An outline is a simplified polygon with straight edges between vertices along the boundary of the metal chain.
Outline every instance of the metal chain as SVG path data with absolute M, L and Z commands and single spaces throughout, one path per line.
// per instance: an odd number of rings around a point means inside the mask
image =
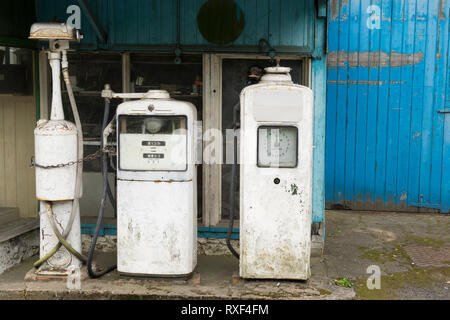
M 60 163 L 60 164 L 44 166 L 45 165 L 40 165 L 34 162 L 34 157 L 31 158 L 31 160 L 30 167 L 43 168 L 59 168 L 69 166 L 86 161 L 91 161 L 95 159 L 100 157 L 103 153 L 111 153 L 112 156 L 116 155 L 114 146 L 106 146 L 102 149 L 99 149 L 94 153 L 88 155 L 81 159 L 76 160 L 65 163 Z

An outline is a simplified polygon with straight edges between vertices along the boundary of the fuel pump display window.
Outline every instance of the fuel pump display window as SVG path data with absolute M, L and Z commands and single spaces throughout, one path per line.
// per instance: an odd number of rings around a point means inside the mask
M 119 118 L 119 167 L 121 170 L 140 171 L 186 171 L 188 163 L 187 146 L 187 116 L 158 116 L 136 115 L 121 115 Z
M 298 129 L 293 126 L 260 126 L 258 129 L 258 142 L 257 163 L 259 167 L 288 168 L 293 168 L 297 166 Z

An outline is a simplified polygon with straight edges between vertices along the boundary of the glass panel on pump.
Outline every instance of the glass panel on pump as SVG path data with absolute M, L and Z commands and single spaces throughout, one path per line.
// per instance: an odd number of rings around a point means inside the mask
M 286 168 L 293 168 L 297 166 L 297 145 L 298 131 L 296 127 L 292 126 L 260 126 L 258 129 L 258 166 L 261 167 Z
M 186 171 L 188 162 L 187 147 L 187 120 L 186 116 L 158 116 L 136 115 L 121 115 L 119 118 L 119 166 L 120 170 L 140 171 Z

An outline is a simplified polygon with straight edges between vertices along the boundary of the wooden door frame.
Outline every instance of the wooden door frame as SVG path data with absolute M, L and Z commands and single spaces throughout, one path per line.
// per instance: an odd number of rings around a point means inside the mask
M 270 58 L 264 54 L 239 54 L 227 53 L 219 54 L 205 53 L 203 57 L 203 131 L 214 128 L 222 133 L 222 63 L 223 59 L 257 59 L 266 60 Z M 215 227 L 225 225 L 221 223 L 222 195 L 222 168 L 221 164 L 203 164 L 203 183 L 202 190 L 203 194 L 202 198 L 203 204 L 202 225 L 206 227 Z M 311 60 L 309 56 L 298 54 L 289 54 L 287 55 L 280 55 L 281 60 L 302 60 L 302 84 L 311 87 Z M 203 146 L 204 152 L 208 144 L 211 150 L 211 143 L 215 144 L 213 149 L 220 153 L 215 157 L 222 159 L 222 141 L 203 141 Z M 236 228 L 239 224 L 235 220 Z M 205 159 L 205 153 L 203 153 L 203 159 Z

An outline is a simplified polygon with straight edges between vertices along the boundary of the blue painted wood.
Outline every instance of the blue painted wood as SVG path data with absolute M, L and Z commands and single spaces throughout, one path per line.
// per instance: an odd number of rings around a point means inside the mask
M 376 163 L 375 170 L 375 184 L 374 197 L 379 206 L 383 207 L 387 200 L 386 188 L 386 170 L 387 172 L 386 159 L 387 155 L 385 151 L 387 147 L 389 108 L 390 82 L 390 68 L 379 68 L 378 87 L 378 93 L 377 91 L 378 99 L 377 118 L 378 116 L 376 135 L 376 144 L 375 149 L 376 154 L 375 159 Z M 381 19 L 381 29 L 379 30 L 380 38 L 380 46 L 381 52 L 391 52 L 391 36 L 392 19 Z M 392 0 L 382 0 L 379 4 L 382 16 L 387 17 L 391 16 L 392 6 Z
M 355 154 L 356 150 L 355 145 L 357 122 L 357 116 L 358 112 L 357 103 L 357 96 L 358 84 L 354 82 L 350 82 L 346 81 L 347 85 L 347 97 L 346 130 L 347 134 L 345 144 L 345 149 L 344 178 L 344 198 L 353 197 L 354 191 L 355 159 Z M 358 2 L 352 2 L 349 7 L 349 39 L 348 52 L 356 52 L 359 48 L 359 41 L 360 13 L 361 7 Z M 358 79 L 358 68 L 347 68 L 349 78 L 354 79 Z
M 423 138 L 422 125 L 422 113 L 424 94 L 424 83 L 425 63 L 414 64 L 412 80 L 411 78 L 412 86 L 411 120 L 410 139 L 409 165 L 408 204 L 411 205 L 419 203 L 423 203 L 423 195 L 419 194 L 420 180 L 420 169 L 421 143 Z M 426 46 L 427 18 L 427 2 L 416 0 L 415 25 L 414 52 L 421 52 L 425 54 Z
M 88 2 L 102 27 L 108 36 L 107 44 L 99 44 L 94 30 L 84 14 L 82 14 L 81 31 L 85 36 L 80 45 L 71 45 L 75 48 L 84 49 L 129 50 L 148 50 L 155 47 L 162 48 L 173 48 L 177 42 L 177 0 L 89 0 Z M 242 51 L 258 52 L 258 41 L 262 38 L 269 40 L 270 44 L 281 52 L 312 52 L 314 48 L 314 20 L 315 14 L 314 0 L 299 1 L 295 0 L 234 0 L 244 12 L 246 24 L 242 33 L 233 43 L 222 47 L 238 48 L 243 47 Z M 198 30 L 197 23 L 197 15 L 201 7 L 207 0 L 180 0 L 180 39 L 181 47 L 185 46 L 187 50 L 192 51 L 191 46 L 197 47 L 197 51 L 206 51 L 210 48 L 221 49 L 207 42 Z M 68 15 L 65 8 L 72 4 L 78 5 L 78 0 L 39 0 L 37 6 L 37 21 L 52 21 L 55 16 L 57 21 L 66 22 Z
M 359 49 L 355 51 L 355 58 L 357 55 L 357 62 L 359 66 L 357 69 L 358 73 L 356 81 L 358 87 L 357 92 L 356 130 L 355 145 L 355 175 L 354 179 L 355 183 L 355 202 L 357 203 L 362 202 L 365 198 L 365 187 L 366 149 L 366 145 L 367 138 L 365 132 L 367 125 L 367 118 L 369 95 L 368 91 L 369 87 L 368 76 L 369 72 L 368 63 L 368 56 L 359 55 L 359 52 L 369 52 L 369 30 L 366 23 L 368 17 L 366 9 L 370 4 L 370 0 L 363 0 L 360 5 L 359 44 Z
M 197 230 L 197 236 L 200 238 L 226 238 L 227 232 L 227 228 L 202 227 L 198 227 Z M 99 230 L 99 236 L 111 235 L 116 236 L 117 234 L 117 226 L 114 224 L 102 224 Z M 95 231 L 96 225 L 92 223 L 81 223 L 81 234 L 93 235 Z M 233 228 L 231 236 L 231 239 L 235 240 L 239 240 L 239 228 Z
M 337 79 L 338 82 L 337 87 L 337 95 L 336 99 L 338 108 L 336 110 L 336 133 L 342 132 L 346 135 L 347 121 L 346 117 L 347 113 L 347 94 L 348 88 L 347 84 L 348 74 L 348 56 L 342 58 L 342 68 L 338 68 Z M 348 52 L 350 25 L 348 17 L 349 15 L 349 6 L 341 6 L 340 12 L 339 31 L 339 39 L 338 48 L 339 52 Z M 338 184 L 345 185 L 345 139 L 337 139 L 335 142 L 335 165 L 336 169 L 335 174 L 335 183 Z M 345 190 L 340 190 L 336 195 L 337 199 L 343 199 Z
M 401 77 L 401 93 L 400 100 L 399 123 L 399 140 L 398 144 L 397 173 L 397 186 L 396 197 L 400 197 L 400 204 L 403 209 L 409 207 L 410 198 L 408 186 L 409 176 L 409 161 L 411 117 L 412 89 L 412 80 L 414 66 L 411 64 L 405 65 L 400 69 Z M 400 17 L 404 19 L 403 33 L 402 53 L 408 53 L 414 52 L 415 26 L 415 10 L 416 6 L 414 1 L 405 1 L 405 7 L 404 11 Z
M 312 89 L 314 93 L 314 131 L 313 142 L 314 146 L 313 155 L 313 179 L 312 202 L 312 223 L 322 223 L 323 231 L 323 237 L 325 237 L 324 208 L 325 210 L 325 140 L 326 102 L 326 95 L 327 57 L 325 53 L 326 39 L 326 28 L 327 22 L 325 18 L 315 19 L 315 37 L 314 41 L 315 47 L 315 52 L 318 58 L 312 60 Z
M 449 24 L 450 5 L 449 1 L 419 0 L 359 0 L 351 1 L 329 0 L 328 31 L 329 56 L 327 85 L 326 200 L 328 205 L 341 205 L 356 209 L 399 210 L 416 211 L 420 208 L 432 208 L 447 212 L 450 206 L 448 169 L 450 165 L 448 139 L 448 115 L 436 112 L 449 104 Z M 379 9 L 379 26 L 369 23 Z
M 325 174 L 326 178 L 325 191 L 326 196 L 333 199 L 337 199 L 334 187 L 335 186 L 334 173 L 336 171 L 335 162 L 335 158 L 336 150 L 335 146 L 336 138 L 336 117 L 337 101 L 336 99 L 338 87 L 337 82 L 338 68 L 327 68 L 327 83 L 326 122 L 326 128 L 325 143 L 326 147 L 325 154 L 326 163 L 325 168 Z M 329 52 L 335 53 L 337 60 L 337 55 L 339 51 L 338 41 L 337 41 L 339 33 L 339 20 L 336 19 L 339 15 L 339 1 L 335 1 L 335 18 L 329 18 L 328 25 L 327 47 Z
M 402 76 L 402 72 L 389 72 L 389 84 L 388 119 L 386 154 L 386 176 L 385 197 L 384 201 L 387 203 L 393 203 L 402 201 L 403 192 L 397 193 L 397 173 L 399 134 L 399 122 L 401 110 L 400 104 L 401 102 Z M 406 0 L 396 1 L 392 4 L 392 36 L 390 39 L 391 50 L 397 52 L 403 52 L 403 29 L 404 25 L 403 16 Z

